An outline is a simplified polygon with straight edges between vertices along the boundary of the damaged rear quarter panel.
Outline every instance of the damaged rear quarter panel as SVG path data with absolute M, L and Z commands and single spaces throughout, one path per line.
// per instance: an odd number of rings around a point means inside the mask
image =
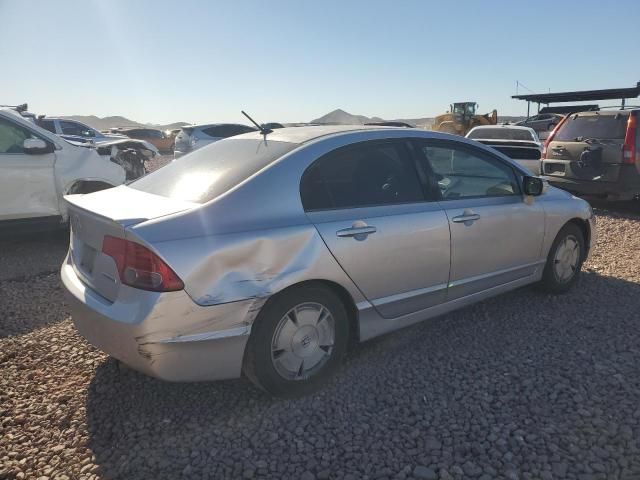
M 307 167 L 323 154 L 350 142 L 346 136 L 303 147 L 294 150 L 223 195 L 195 209 L 130 227 L 127 235 L 134 239 L 138 237 L 155 249 L 167 262 L 184 282 L 187 292 L 198 305 L 215 305 L 254 298 L 265 299 L 288 287 L 304 281 L 322 280 L 336 283 L 346 289 L 356 305 L 368 302 L 331 254 L 314 226 L 305 214 L 300 197 L 300 180 Z
M 257 308 L 250 309 L 251 323 L 266 298 L 290 286 L 309 280 L 324 280 L 334 282 L 346 288 L 356 303 L 365 300 L 329 252 L 315 227 L 311 223 L 284 228 L 188 239 L 179 242 L 182 252 L 201 252 L 195 261 L 188 260 L 186 255 L 179 255 L 183 261 L 178 260 L 178 256 L 169 244 L 158 245 L 160 253 L 173 257 L 176 271 L 185 283 L 185 290 L 197 304 L 204 306 L 221 304 L 250 299 L 262 299 Z

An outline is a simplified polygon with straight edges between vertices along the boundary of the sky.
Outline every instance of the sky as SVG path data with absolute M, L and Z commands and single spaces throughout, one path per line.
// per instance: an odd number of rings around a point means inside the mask
M 29 103 L 31 112 L 53 115 L 121 115 L 136 121 L 163 124 L 180 120 L 193 123 L 242 121 L 241 108 L 249 112 L 259 121 L 299 122 L 311 120 L 339 107 L 351 113 L 390 119 L 432 116 L 446 111 L 453 101 L 477 101 L 481 112 L 497 109 L 500 115 L 526 115 L 526 103 L 511 99 L 518 81 L 534 92 L 630 87 L 640 80 L 640 36 L 636 27 L 640 22 L 640 0 L 507 1 L 347 0 L 228 0 L 223 2 L 198 0 L 0 0 L 0 104 Z

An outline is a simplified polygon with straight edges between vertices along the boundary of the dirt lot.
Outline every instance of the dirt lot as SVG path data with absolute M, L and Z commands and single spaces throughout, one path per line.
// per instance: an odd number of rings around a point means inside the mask
M 151 379 L 123 367 L 87 344 L 74 330 L 62 294 L 57 269 L 66 251 L 66 234 L 0 243 L 0 478 L 96 479 L 101 478 L 288 478 L 292 479 L 421 478 L 595 479 L 640 478 L 640 216 L 636 213 L 598 210 L 598 245 L 577 288 L 568 295 L 553 297 L 525 288 L 355 347 L 338 374 L 318 395 L 296 400 L 271 399 L 244 380 L 196 384 L 171 384 Z

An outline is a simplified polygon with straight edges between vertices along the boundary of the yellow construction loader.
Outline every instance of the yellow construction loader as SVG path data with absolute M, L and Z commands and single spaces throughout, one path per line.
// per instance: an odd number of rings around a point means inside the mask
M 497 124 L 497 110 L 494 109 L 492 112 L 484 115 L 476 114 L 477 103 L 473 102 L 460 102 L 450 105 L 450 111 L 444 114 L 439 115 L 434 119 L 433 130 L 448 133 L 464 136 L 475 126 L 486 125 L 493 125 Z

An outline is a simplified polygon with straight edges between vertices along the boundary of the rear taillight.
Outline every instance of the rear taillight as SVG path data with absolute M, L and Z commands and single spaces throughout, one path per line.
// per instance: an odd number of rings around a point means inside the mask
M 547 157 L 547 153 L 548 147 L 553 140 L 553 139 L 556 134 L 566 121 L 569 116 L 567 115 L 560 121 L 549 135 L 547 138 L 543 147 L 542 154 L 542 159 L 546 159 Z
M 636 146 L 637 117 L 634 113 L 630 113 L 627 124 L 626 132 L 623 147 L 623 160 L 622 160 L 624 164 L 635 164 L 637 159 L 636 157 L 637 153 Z
M 105 236 L 103 241 L 102 252 L 106 255 L 114 259 L 118 270 L 120 279 L 122 283 L 139 289 L 162 292 L 180 290 L 184 288 L 184 284 L 172 269 L 157 255 L 147 248 L 139 244 L 125 239 L 109 236 Z

